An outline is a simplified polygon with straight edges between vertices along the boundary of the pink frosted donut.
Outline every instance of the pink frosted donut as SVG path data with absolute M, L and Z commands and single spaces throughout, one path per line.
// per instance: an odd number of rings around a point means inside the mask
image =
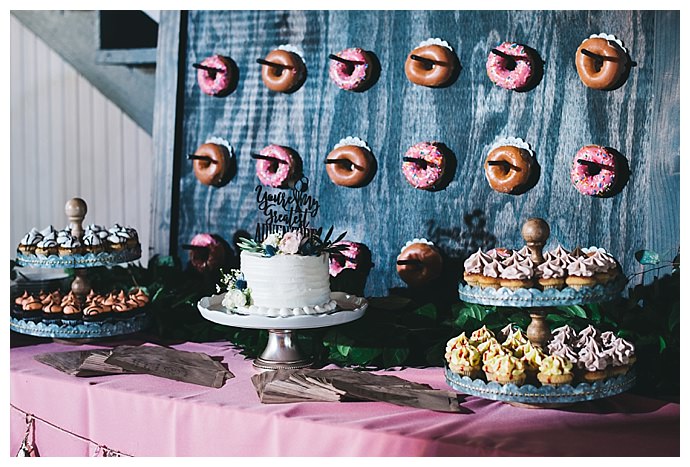
M 293 155 L 291 149 L 281 146 L 272 144 L 259 151 L 261 155 L 273 158 L 275 160 L 269 160 L 259 159 L 256 163 L 256 173 L 262 184 L 273 187 L 282 188 L 288 186 L 289 182 L 293 180 L 298 170 L 299 161 Z M 282 164 L 276 160 L 286 161 Z
M 594 145 L 589 145 L 581 148 L 577 153 L 574 159 L 570 175 L 572 183 L 580 193 L 590 196 L 603 196 L 607 194 L 611 191 L 617 180 L 617 167 L 616 160 L 613 154 L 603 147 Z M 585 163 L 579 161 L 591 161 L 591 163 Z
M 438 147 L 438 143 L 432 142 L 422 142 L 414 145 L 409 148 L 405 154 L 402 169 L 404 175 L 409 183 L 416 188 L 428 190 L 435 188 L 444 175 L 446 163 L 445 156 Z M 416 163 L 411 159 L 417 159 L 423 161 L 420 163 Z
M 371 77 L 371 61 L 367 52 L 360 48 L 348 48 L 334 55 L 355 62 L 361 62 L 351 66 L 345 63 L 333 60 L 331 61 L 329 69 L 329 76 L 339 88 L 346 90 L 355 91 L 365 86 Z
M 214 55 L 203 60 L 200 65 L 221 70 L 217 72 L 204 69 L 198 69 L 197 74 L 197 81 L 202 92 L 208 95 L 215 96 L 223 96 L 231 91 L 234 83 L 235 78 L 232 73 L 233 69 L 231 61 L 225 57 L 218 55 Z
M 535 73 L 535 57 L 522 45 L 511 42 L 505 42 L 495 48 L 499 51 L 511 57 L 515 57 L 514 62 L 492 51 L 489 54 L 486 64 L 487 75 L 495 84 L 503 88 L 511 90 L 520 90 L 528 86 Z
M 371 265 L 371 252 L 365 244 L 348 241 L 340 241 L 334 245 L 344 245 L 348 248 L 330 254 L 329 265 L 329 274 L 334 277 L 338 276 L 343 270 L 348 269 L 357 270 L 367 268 Z

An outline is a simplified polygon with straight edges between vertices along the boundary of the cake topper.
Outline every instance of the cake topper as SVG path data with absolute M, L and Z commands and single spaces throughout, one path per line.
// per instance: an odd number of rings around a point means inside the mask
M 258 212 L 263 216 L 263 220 L 257 223 L 254 239 L 260 242 L 270 234 L 282 234 L 292 231 L 299 231 L 304 234 L 313 233 L 318 229 L 311 227 L 311 222 L 318 214 L 320 203 L 314 196 L 308 193 L 309 179 L 304 175 L 289 191 L 283 190 L 275 190 L 262 185 L 257 185 L 255 189 Z

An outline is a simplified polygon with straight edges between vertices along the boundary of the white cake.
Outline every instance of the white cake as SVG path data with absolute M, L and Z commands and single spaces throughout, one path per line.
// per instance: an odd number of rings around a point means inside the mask
M 330 297 L 329 270 L 329 261 L 327 253 L 320 256 L 306 256 L 291 254 L 279 254 L 269 257 L 256 253 L 242 251 L 240 257 L 240 267 L 251 295 L 251 305 L 236 308 L 238 313 L 268 316 L 286 316 L 320 314 L 331 312 L 336 308 L 336 304 Z

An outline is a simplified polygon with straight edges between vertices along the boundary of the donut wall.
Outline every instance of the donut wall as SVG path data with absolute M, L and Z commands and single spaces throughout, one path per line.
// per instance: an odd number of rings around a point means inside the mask
M 576 12 L 432 11 L 192 11 L 162 13 L 159 43 L 154 137 L 157 155 L 152 253 L 174 253 L 186 261 L 188 253 L 179 247 L 200 232 L 216 233 L 231 241 L 238 231 L 254 232 L 259 216 L 254 189 L 261 183 L 256 174 L 257 154 L 271 144 L 288 147 L 301 157 L 303 174 L 309 178 L 309 193 L 319 198 L 320 210 L 313 224 L 348 231 L 348 239 L 369 245 L 375 265 L 367 282 L 366 295 L 385 295 L 390 289 L 405 286 L 396 273 L 396 258 L 407 241 L 417 237 L 431 240 L 445 255 L 445 274 L 436 285 L 454 291 L 464 259 L 479 247 L 522 247 L 520 228 L 528 217 L 542 217 L 552 226 L 548 249 L 560 243 L 567 247 L 601 245 L 619 259 L 627 275 L 636 271 L 635 251 L 649 248 L 672 260 L 679 248 L 679 12 L 627 11 Z M 622 84 L 612 90 L 584 86 L 576 68 L 576 53 L 584 39 L 601 32 L 617 36 L 634 62 Z M 486 177 L 489 154 L 503 138 L 521 138 L 533 152 L 535 174 L 529 186 L 512 194 L 493 189 Z M 570 180 L 577 151 L 589 144 L 614 149 L 622 181 L 616 192 L 604 197 L 584 196 Z M 506 41 L 528 46 L 543 61 L 540 74 L 527 90 L 515 91 L 494 84 L 487 74 L 487 59 Z M 451 47 L 461 65 L 447 85 L 435 88 L 411 82 L 405 71 L 409 53 L 430 37 L 441 39 Z M 324 161 L 339 141 L 349 136 L 363 140 L 376 160 L 373 178 L 352 188 L 331 182 Z M 272 91 L 263 83 L 260 60 L 285 43 L 300 49 L 307 72 L 303 84 L 289 93 Z M 341 89 L 329 77 L 330 56 L 354 46 L 373 53 L 378 74 L 361 93 Z M 409 147 L 421 142 L 442 142 L 446 166 L 444 183 L 429 189 L 415 188 L 403 173 L 404 158 Z M 223 138 L 232 148 L 232 176 L 218 186 L 200 183 L 187 156 L 212 138 Z M 202 92 L 198 83 L 199 64 L 215 54 L 231 58 L 239 76 L 228 95 L 217 97 Z

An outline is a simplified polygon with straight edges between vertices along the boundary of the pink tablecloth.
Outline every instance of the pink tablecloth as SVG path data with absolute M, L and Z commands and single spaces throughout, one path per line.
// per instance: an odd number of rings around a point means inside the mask
M 468 396 L 462 404 L 468 414 L 447 414 L 375 402 L 262 405 L 249 379 L 255 370 L 234 348 L 224 343 L 185 343 L 174 347 L 183 350 L 204 352 L 212 356 L 220 356 L 236 376 L 218 390 L 144 375 L 127 375 L 80 378 L 68 376 L 33 359 L 36 354 L 54 351 L 87 350 L 95 346 L 46 343 L 11 349 L 11 404 L 55 425 L 59 429 L 37 420 L 35 430 L 36 445 L 41 456 L 93 456 L 99 445 L 133 456 L 566 456 L 678 456 L 680 440 L 680 405 L 629 395 L 621 395 L 609 399 L 579 404 L 567 409 L 525 409 Z M 440 368 L 410 369 L 394 372 L 399 377 L 447 389 Z M 15 456 L 25 430 L 25 417 L 10 406 L 10 454 Z M 74 433 L 95 443 L 74 437 L 66 432 Z

